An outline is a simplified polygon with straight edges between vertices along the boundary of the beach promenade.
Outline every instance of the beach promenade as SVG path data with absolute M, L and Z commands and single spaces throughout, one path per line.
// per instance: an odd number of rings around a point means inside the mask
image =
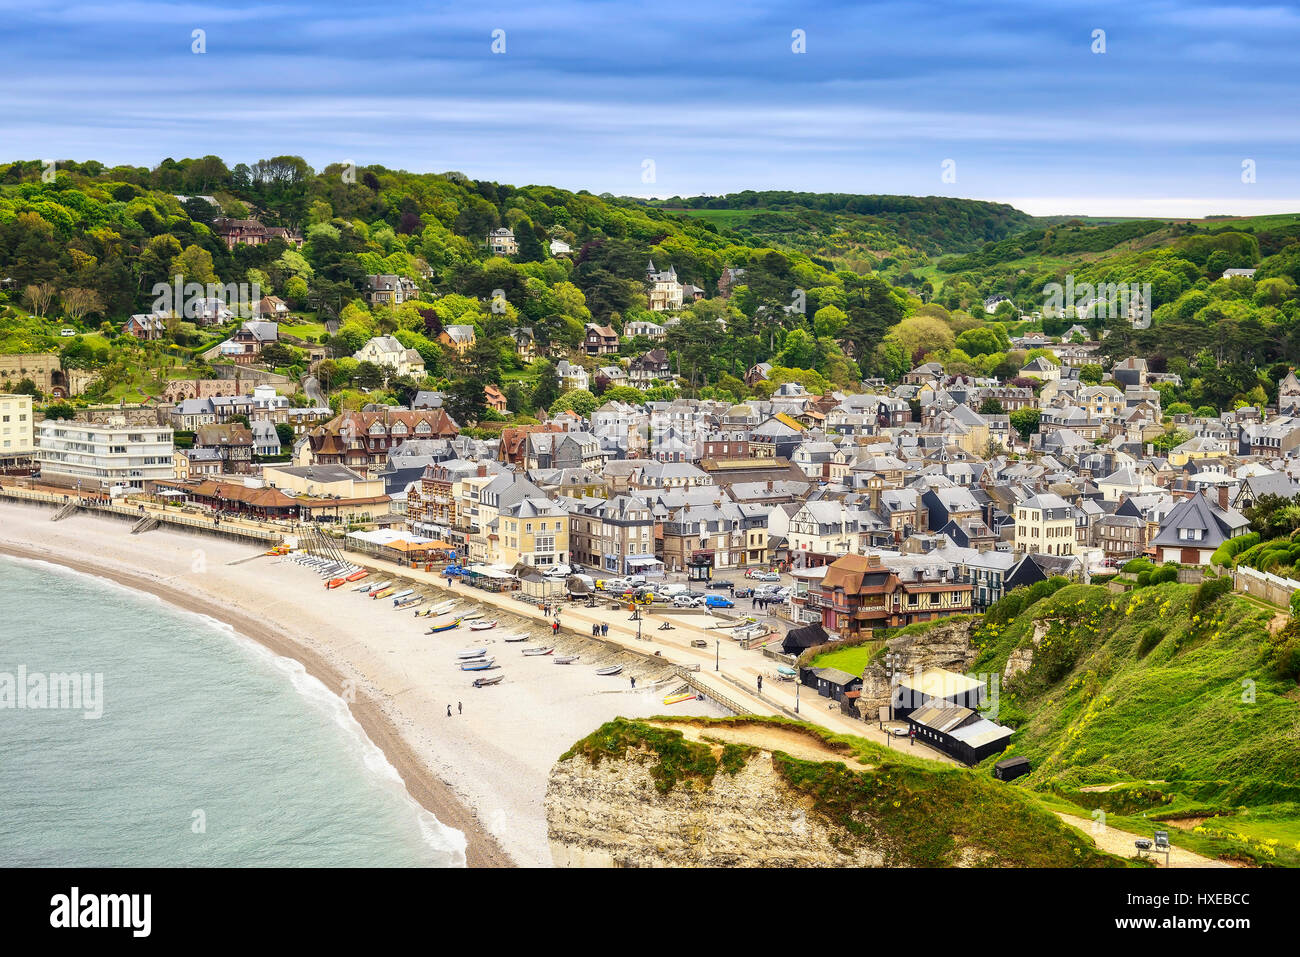
M 726 633 L 707 627 L 723 621 L 708 615 L 642 608 L 641 638 L 631 612 L 623 605 L 611 610 L 608 599 L 594 609 L 568 600 L 558 602 L 560 627 L 571 635 L 613 643 L 630 652 L 657 657 L 686 669 L 699 668 L 688 676 L 703 694 L 732 709 L 735 704 L 755 715 L 782 715 L 822 726 L 832 732 L 863 737 L 888 747 L 905 748 L 915 755 L 953 765 L 949 756 L 913 739 L 891 737 L 874 723 L 855 720 L 841 713 L 838 704 L 805 687 L 799 688 L 796 714 L 796 682 L 775 679 L 776 662 L 756 649 L 744 649 Z M 520 600 L 517 592 L 495 593 L 462 584 L 449 585 L 443 575 L 348 551 L 349 559 L 387 578 L 400 578 L 438 592 L 453 595 L 544 623 L 550 621 L 535 601 Z M 592 624 L 608 624 L 610 633 L 599 640 L 591 635 Z M 706 648 L 692 647 L 692 640 L 706 640 Z M 658 630 L 664 620 L 673 624 L 673 630 Z M 762 694 L 758 693 L 757 678 L 763 676 Z

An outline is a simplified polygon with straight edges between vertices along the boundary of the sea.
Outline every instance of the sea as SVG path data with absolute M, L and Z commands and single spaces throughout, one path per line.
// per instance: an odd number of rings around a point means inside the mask
M 0 557 L 0 866 L 263 866 L 464 867 L 464 834 L 442 824 L 409 795 L 392 765 L 364 733 L 343 702 L 295 661 L 280 657 L 213 618 L 181 610 L 152 596 L 53 564 Z

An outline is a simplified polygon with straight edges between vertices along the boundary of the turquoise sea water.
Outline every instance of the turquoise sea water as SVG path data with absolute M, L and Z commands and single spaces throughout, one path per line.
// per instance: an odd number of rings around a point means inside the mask
M 280 658 L 212 619 L 179 610 L 151 596 L 60 567 L 0 557 L 0 866 L 455 866 L 463 864 L 464 836 L 442 825 L 408 796 L 395 771 L 351 717 L 344 704 L 294 662 Z M 6 675 L 12 683 L 22 667 L 29 678 L 56 673 L 102 674 L 102 717 L 86 719 L 94 704 L 83 699 L 81 709 L 17 708 L 5 693 Z

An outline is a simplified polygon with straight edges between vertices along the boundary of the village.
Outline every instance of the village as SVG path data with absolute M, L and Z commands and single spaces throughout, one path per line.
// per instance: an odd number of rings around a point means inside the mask
M 700 398 L 598 402 L 588 416 L 569 409 L 483 438 L 462 433 L 441 390 L 417 390 L 408 407 L 377 403 L 338 412 L 313 376 L 293 383 L 261 361 L 289 316 L 284 302 L 267 296 L 218 348 L 223 378 L 172 380 L 156 401 L 80 409 L 71 417 L 40 417 L 30 395 L 0 395 L 4 484 L 32 494 L 101 499 L 160 516 L 199 516 L 230 528 L 329 528 L 351 549 L 410 568 L 449 569 L 480 588 L 550 601 L 611 599 L 673 611 L 721 615 L 745 649 L 767 654 L 789 678 L 838 703 L 843 714 L 865 722 L 908 721 L 907 734 L 969 764 L 1002 750 L 1012 732 L 980 715 L 986 685 L 934 667 L 863 699 L 864 674 L 796 665 L 808 650 L 875 642 L 907 625 L 984 612 L 1013 590 L 1056 578 L 1085 583 L 1110 581 L 1131 563 L 1176 567 L 1179 581 L 1197 581 L 1218 547 L 1249 530 L 1245 511 L 1261 496 L 1296 497 L 1300 380 L 1291 372 L 1279 383 L 1276 404 L 1207 415 L 1163 410 L 1157 385 L 1178 379 L 1133 355 L 1103 370 L 1085 324 L 1054 337 L 1028 330 L 1009 345 L 1034 355 L 1011 379 L 947 374 L 939 362 L 923 362 L 892 383 L 864 379 L 857 388 L 813 393 L 794 380 L 739 402 Z M 666 321 L 587 326 L 580 350 L 554 353 L 558 392 L 673 386 L 678 381 L 664 347 L 619 360 L 621 340 L 663 342 L 677 312 L 706 293 L 650 262 L 645 277 L 647 303 Z M 354 356 L 396 378 L 423 375 L 421 355 L 385 334 L 370 339 Z M 48 396 L 70 395 L 76 374 L 38 356 L 3 357 Z M 389 308 L 419 294 L 409 278 L 367 276 L 367 301 Z M 448 324 L 438 341 L 461 356 L 474 347 L 475 326 Z M 168 317 L 135 315 L 122 334 L 148 339 L 168 327 Z M 256 222 L 218 224 L 230 243 L 262 241 Z M 518 251 L 510 230 L 497 229 L 485 241 L 500 256 Z M 485 407 L 506 413 L 505 394 L 492 383 L 484 387 Z M 746 385 L 764 383 L 773 365 L 761 361 L 745 372 Z M 218 299 L 204 306 L 213 323 L 231 320 Z M 899 707 L 899 686 L 919 692 L 918 707 Z M 729 269 L 718 284 L 721 296 L 744 272 Z M 516 336 L 522 351 L 534 348 L 527 329 Z

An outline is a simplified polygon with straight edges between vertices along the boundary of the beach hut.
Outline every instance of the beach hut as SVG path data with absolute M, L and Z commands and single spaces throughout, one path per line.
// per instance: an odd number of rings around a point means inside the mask
M 818 694 L 840 702 L 848 691 L 861 691 L 863 678 L 834 668 L 815 668 L 805 667 L 800 670 L 801 683 L 816 690 Z
M 973 765 L 1005 749 L 1012 734 L 1012 729 L 997 725 L 970 708 L 942 704 L 917 706 L 905 716 L 911 732 L 915 737 L 948 755 L 969 765 Z
M 820 623 L 811 623 L 789 630 L 782 642 L 782 650 L 785 654 L 798 655 L 808 648 L 830 643 L 831 638 Z
M 1009 781 L 1028 773 L 1031 769 L 1028 759 L 1022 756 L 1018 756 L 1001 760 L 994 765 L 993 776 L 1001 781 Z

